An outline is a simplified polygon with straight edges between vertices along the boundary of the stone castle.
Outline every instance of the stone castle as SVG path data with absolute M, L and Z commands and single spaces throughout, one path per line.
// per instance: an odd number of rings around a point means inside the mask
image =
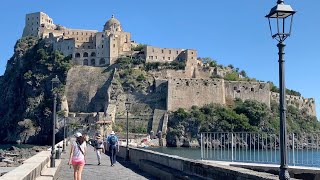
M 122 27 L 119 21 L 113 16 L 105 23 L 101 32 L 94 30 L 89 30 L 71 29 L 60 25 L 54 24 L 52 19 L 46 14 L 42 12 L 26 14 L 24 31 L 22 36 L 34 36 L 47 39 L 52 42 L 54 50 L 59 50 L 66 56 L 72 56 L 76 65 L 99 66 L 106 66 L 114 64 L 119 57 L 137 55 L 137 52 L 131 51 L 132 47 L 138 46 L 136 45 L 138 44 L 131 40 L 131 33 L 123 31 Z M 197 60 L 197 50 L 187 49 L 161 48 L 149 46 L 145 46 L 142 51 L 142 58 L 146 59 L 147 62 L 170 62 L 174 60 L 184 61 L 189 59 L 192 60 Z
M 152 130 L 156 131 L 160 129 L 164 131 L 168 117 L 167 112 L 176 110 L 179 108 L 190 108 L 194 105 L 201 106 L 211 103 L 217 103 L 227 105 L 237 97 L 243 100 L 252 99 L 265 103 L 270 107 L 271 100 L 279 101 L 279 94 L 270 91 L 269 84 L 264 82 L 232 81 L 227 81 L 221 78 L 211 78 L 215 76 L 223 77 L 230 69 L 204 66 L 197 58 L 197 51 L 193 49 L 163 48 L 151 46 L 144 46 L 141 50 L 137 51 L 131 50 L 139 44 L 132 41 L 130 32 L 124 32 L 119 21 L 113 16 L 104 24 L 102 32 L 95 30 L 88 30 L 70 29 L 60 25 L 54 24 L 52 19 L 43 12 L 26 14 L 26 24 L 22 36 L 35 36 L 46 40 L 52 43 L 54 50 L 58 50 L 67 56 L 71 56 L 75 64 L 80 66 L 71 69 L 68 74 L 66 89 L 66 97 L 62 104 L 69 112 L 73 112 L 83 119 L 88 118 L 86 114 L 101 112 L 96 114 L 101 117 L 107 114 L 114 121 L 118 115 L 125 111 L 124 104 L 126 97 L 124 93 L 118 93 L 117 88 L 112 87 L 117 83 L 114 78 L 115 73 L 102 76 L 99 67 L 111 66 L 119 57 L 139 57 L 145 59 L 146 62 L 163 62 L 182 61 L 186 62 L 186 66 L 185 70 L 175 70 L 165 69 L 155 70 L 151 72 L 154 79 L 153 92 L 164 95 L 166 103 L 162 105 L 155 104 L 148 113 L 146 109 L 151 107 L 148 103 L 136 102 L 140 107 L 136 106 L 137 111 L 141 110 L 141 114 L 148 116 L 146 119 L 152 120 Z M 316 115 L 315 106 L 315 100 L 306 98 L 287 95 L 287 104 L 303 109 L 310 115 Z M 140 100 L 146 96 L 141 96 Z M 85 114 L 78 114 L 81 112 Z

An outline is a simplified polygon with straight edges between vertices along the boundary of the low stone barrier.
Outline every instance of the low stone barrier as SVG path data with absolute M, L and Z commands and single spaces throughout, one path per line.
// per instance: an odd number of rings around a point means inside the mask
M 33 156 L 28 159 L 21 165 L 12 170 L 0 177 L 0 180 L 33 180 L 40 176 L 41 172 L 45 166 L 49 163 L 51 154 L 51 148 L 50 148 L 46 151 L 42 151 Z M 57 143 L 55 147 L 57 150 L 57 146 L 61 146 L 62 145 L 62 141 L 58 143 Z
M 135 148 L 130 148 L 129 152 L 130 160 L 132 163 L 138 166 L 143 170 L 150 174 L 155 176 L 161 179 L 166 179 L 193 178 L 195 177 L 199 179 L 219 179 L 232 180 L 230 179 L 245 180 L 255 179 L 264 180 L 273 180 L 278 179 L 278 176 L 262 172 L 258 172 L 242 168 L 209 163 L 198 160 L 194 160 L 180 157 L 179 156 L 169 155 L 157 152 L 151 150 Z M 126 150 L 125 147 L 120 147 L 120 151 L 117 155 L 125 159 Z

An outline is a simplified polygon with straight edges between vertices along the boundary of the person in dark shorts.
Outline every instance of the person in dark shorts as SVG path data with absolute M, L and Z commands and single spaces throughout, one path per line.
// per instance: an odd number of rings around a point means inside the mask
M 114 165 L 116 162 L 116 155 L 118 151 L 119 153 L 119 147 L 118 138 L 115 134 L 113 130 L 107 138 L 107 142 L 109 146 L 109 152 L 110 156 L 111 166 L 115 166 Z

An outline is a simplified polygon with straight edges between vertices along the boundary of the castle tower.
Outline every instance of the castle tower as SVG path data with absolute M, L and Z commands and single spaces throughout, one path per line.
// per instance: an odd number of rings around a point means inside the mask
M 25 22 L 25 26 L 24 28 L 22 37 L 30 36 L 39 37 L 42 35 L 40 33 L 41 29 L 42 28 L 53 29 L 55 28 L 53 22 L 53 20 L 46 14 L 42 12 L 37 12 L 35 13 L 31 13 L 26 15 Z

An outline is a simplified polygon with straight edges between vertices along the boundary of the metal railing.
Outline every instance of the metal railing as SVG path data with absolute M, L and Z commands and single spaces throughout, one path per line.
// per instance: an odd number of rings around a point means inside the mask
M 279 136 L 278 134 L 247 132 L 229 132 L 221 133 L 208 132 L 204 133 L 201 133 L 200 143 L 201 149 L 201 159 L 204 160 L 230 161 L 235 162 L 247 162 L 258 163 L 279 164 L 280 160 L 279 143 Z M 288 160 L 289 165 L 314 166 L 320 167 L 320 132 L 318 133 L 296 133 L 288 134 L 287 138 Z

